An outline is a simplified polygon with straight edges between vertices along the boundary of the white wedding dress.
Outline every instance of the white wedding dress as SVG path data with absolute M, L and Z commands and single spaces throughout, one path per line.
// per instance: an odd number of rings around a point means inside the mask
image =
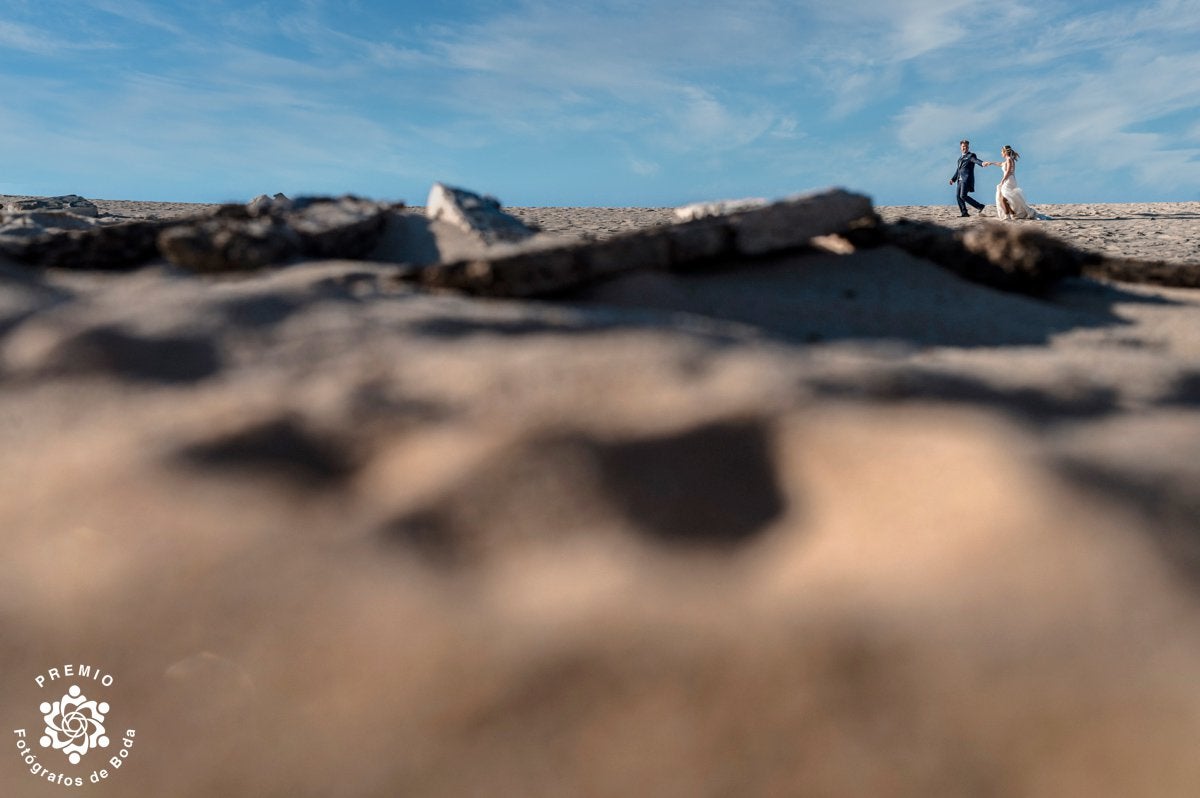
M 998 218 L 1002 220 L 1015 219 L 1036 219 L 1040 217 L 1028 203 L 1022 190 L 1017 183 L 1015 176 L 1015 163 L 1012 163 L 1012 168 L 1007 177 L 1003 178 L 996 190 L 996 205 Z M 1012 213 L 1006 213 L 1005 200 Z

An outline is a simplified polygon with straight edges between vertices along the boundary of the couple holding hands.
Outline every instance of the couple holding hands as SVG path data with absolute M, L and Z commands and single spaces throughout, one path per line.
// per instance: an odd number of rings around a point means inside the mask
M 1019 155 L 1010 145 L 1005 145 L 1001 150 L 1003 160 L 999 162 L 981 161 L 970 149 L 968 140 L 961 140 L 960 145 L 962 154 L 958 160 L 955 174 L 949 181 L 952 185 L 957 183 L 957 200 L 961 216 L 968 216 L 967 205 L 974 207 L 982 214 L 985 206 L 969 195 L 974 191 L 974 166 L 1003 166 L 1003 176 L 996 189 L 997 217 L 1003 220 L 1016 219 L 1035 219 L 1039 216 L 1028 203 L 1015 178 L 1015 169 Z

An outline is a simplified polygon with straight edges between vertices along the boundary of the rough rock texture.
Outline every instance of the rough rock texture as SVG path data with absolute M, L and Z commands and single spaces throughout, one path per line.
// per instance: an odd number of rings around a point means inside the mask
M 43 267 L 77 268 L 124 271 L 136 268 L 159 255 L 155 240 L 164 223 L 153 221 L 131 221 L 107 224 L 61 212 L 33 211 L 7 216 L 0 225 L 0 253 L 17 260 Z
M 209 218 L 171 226 L 159 234 L 158 245 L 164 256 L 177 265 L 203 272 L 244 271 L 303 257 L 363 257 L 376 246 L 393 205 L 344 196 L 336 200 L 321 198 L 284 199 L 244 206 L 230 205 L 219 210 Z
M 173 263 L 200 272 L 245 271 L 283 262 L 298 256 L 301 251 L 301 242 L 297 233 L 282 220 L 270 216 L 233 218 L 226 216 L 166 228 L 157 237 L 157 246 L 164 256 Z

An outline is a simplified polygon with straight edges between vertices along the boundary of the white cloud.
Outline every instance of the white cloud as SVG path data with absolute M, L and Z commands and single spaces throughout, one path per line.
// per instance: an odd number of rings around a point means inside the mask
M 770 129 L 769 134 L 772 138 L 789 141 L 801 139 L 805 136 L 805 132 L 800 128 L 799 120 L 793 116 L 784 116 L 776 121 L 773 127 Z
M 68 51 L 86 46 L 62 39 L 39 28 L 14 22 L 0 21 L 0 49 L 9 49 L 38 55 L 53 56 Z
M 1170 0 L 1147 7 L 1116 7 L 1083 15 L 1052 5 L 1012 32 L 1030 31 L 1033 43 L 1019 36 L 968 36 L 953 53 L 922 57 L 917 64 L 930 64 L 922 90 L 892 119 L 901 144 L 916 154 L 966 136 L 984 156 L 1008 142 L 1026 155 L 1022 163 L 1027 176 L 1046 176 L 1056 192 L 1114 191 L 1110 186 L 1125 185 L 1128 191 L 1169 193 L 1184 185 L 1200 183 L 1200 166 L 1195 141 L 1175 125 L 1159 124 L 1200 107 L 1200 55 L 1194 47 L 1194 31 L 1200 31 L 1200 1 Z M 945 62 L 971 64 L 970 78 L 943 82 L 934 74 Z
M 218 163 L 221 174 L 275 174 L 321 182 L 374 180 L 374 173 L 450 175 L 482 164 L 489 175 L 515 173 L 538 157 L 575 182 L 631 174 L 680 181 L 680 195 L 710 189 L 723 194 L 779 194 L 819 183 L 844 183 L 867 190 L 944 190 L 941 165 L 966 135 L 982 154 L 1009 142 L 1026 154 L 1030 178 L 1089 165 L 1079 184 L 1152 186 L 1195 179 L 1200 127 L 1187 115 L 1200 104 L 1200 0 L 1114 5 L 1083 12 L 1070 0 L 1017 0 L 988 8 L 962 0 L 744 0 L 740 4 L 700 0 L 682 5 L 648 0 L 514 0 L 505 4 L 465 4 L 452 28 L 413 6 L 326 0 L 238 4 L 228 0 L 190 7 L 137 0 L 80 0 L 59 23 L 46 3 L 22 2 L 0 27 L 0 47 L 41 56 L 73 75 L 72 83 L 9 80 L 5 118 L 61 135 L 58 146 L 133 169 L 185 175 L 197 163 Z M 84 63 L 69 42 L 84 42 L 98 57 Z M 111 60 L 96 49 L 122 43 Z M 87 130 L 73 143 L 72 126 Z
M 984 131 L 993 127 L 999 114 L 996 108 L 946 105 L 928 102 L 923 102 L 905 109 L 896 119 L 898 140 L 897 144 L 905 149 L 915 151 L 926 151 L 932 149 L 945 149 L 949 143 L 956 147 L 959 140 L 966 138 L 976 141 L 978 137 L 974 131 Z
M 905 61 L 954 45 L 966 35 L 968 24 L 974 20 L 974 14 L 963 14 L 963 9 L 975 5 L 969 0 L 959 0 L 955 2 L 939 3 L 931 9 L 927 4 L 919 4 L 914 8 L 908 3 L 889 4 L 889 9 L 894 12 L 891 52 L 896 60 Z
M 637 175 L 644 177 L 649 177 L 657 175 L 661 172 L 661 166 L 653 161 L 636 158 L 629 158 L 629 165 L 630 171 Z
M 141 25 L 158 29 L 176 35 L 181 35 L 185 31 L 177 22 L 151 5 L 139 0 L 85 0 L 89 5 L 99 10 Z

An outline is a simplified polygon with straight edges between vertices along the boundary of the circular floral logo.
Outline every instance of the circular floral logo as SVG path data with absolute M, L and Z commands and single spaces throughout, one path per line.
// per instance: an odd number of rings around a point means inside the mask
M 45 723 L 44 735 L 40 740 L 42 747 L 63 751 L 71 764 L 78 764 L 89 751 L 96 748 L 105 748 L 110 744 L 103 723 L 110 708 L 108 703 L 88 700 L 77 685 L 72 685 L 66 694 L 58 701 L 41 703 L 40 707 Z

